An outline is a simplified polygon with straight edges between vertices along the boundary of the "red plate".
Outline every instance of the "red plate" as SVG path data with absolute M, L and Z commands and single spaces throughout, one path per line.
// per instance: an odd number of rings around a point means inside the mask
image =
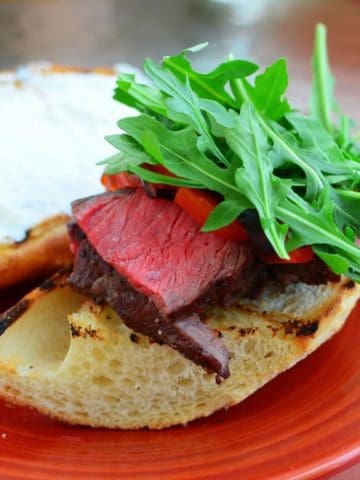
M 180 427 L 154 432 L 145 430 L 132 432 L 97 430 L 66 426 L 25 409 L 0 404 L 0 479 L 87 479 L 156 479 L 179 480 L 200 479 L 293 480 L 318 478 L 349 465 L 360 458 L 360 358 L 358 344 L 360 333 L 360 303 L 342 332 L 306 360 L 265 387 L 240 405 L 201 421 L 196 421 L 186 428 Z

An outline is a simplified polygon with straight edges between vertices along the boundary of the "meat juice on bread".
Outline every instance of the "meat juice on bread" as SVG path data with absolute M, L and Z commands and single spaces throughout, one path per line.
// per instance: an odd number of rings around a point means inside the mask
M 114 98 L 140 113 L 117 122 L 122 132 L 106 138 L 119 151 L 101 163 L 106 165 L 102 181 L 108 192 L 72 202 L 73 219 L 68 227 L 71 249 L 75 256 L 72 273 L 59 275 L 0 317 L 3 333 L 0 339 L 0 392 L 5 397 L 71 423 L 114 428 L 160 428 L 189 421 L 241 401 L 273 377 L 295 364 L 339 330 L 359 297 L 360 251 L 357 241 L 360 229 L 360 156 L 346 117 L 334 122 L 331 76 L 327 60 L 325 27 L 317 25 L 313 62 L 314 82 L 311 116 L 302 115 L 291 107 L 284 96 L 288 81 L 285 59 L 280 59 L 252 80 L 248 79 L 258 68 L 253 62 L 229 59 L 207 74 L 194 71 L 188 56 L 206 45 L 196 46 L 172 57 L 165 57 L 161 65 L 147 59 L 143 68 L 153 85 L 139 84 L 133 75 L 123 74 L 118 78 Z M 28 331 L 36 331 L 41 316 L 47 331 L 62 339 L 60 348 L 44 334 L 24 350 Z

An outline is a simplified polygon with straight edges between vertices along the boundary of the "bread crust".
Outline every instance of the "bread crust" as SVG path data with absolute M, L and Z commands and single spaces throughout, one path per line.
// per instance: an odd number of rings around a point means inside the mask
M 270 284 L 258 300 L 241 300 L 235 308 L 226 311 L 218 309 L 209 310 L 204 321 L 221 331 L 225 343 L 231 355 L 231 377 L 217 386 L 214 374 L 209 374 L 166 345 L 160 346 L 142 335 L 132 332 L 110 308 L 97 306 L 69 288 L 61 276 L 46 285 L 36 290 L 22 300 L 22 307 L 16 306 L 0 318 L 4 332 L 0 339 L 0 395 L 13 403 L 29 406 L 67 423 L 110 428 L 135 429 L 145 427 L 158 429 L 177 424 L 185 424 L 196 418 L 207 416 L 219 409 L 235 405 L 273 378 L 305 357 L 340 329 L 360 295 L 360 288 L 346 278 L 336 284 L 317 287 L 300 284 L 286 288 Z
M 57 215 L 42 222 L 27 232 L 25 239 L 21 242 L 5 244 L 0 244 L 0 289 L 8 287 L 37 278 L 44 278 L 57 270 L 61 268 L 67 268 L 71 266 L 73 262 L 73 256 L 70 250 L 66 226 L 70 218 L 66 215 Z

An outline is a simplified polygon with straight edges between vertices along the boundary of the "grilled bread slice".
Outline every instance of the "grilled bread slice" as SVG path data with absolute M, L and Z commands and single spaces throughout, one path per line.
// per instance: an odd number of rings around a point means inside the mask
M 220 331 L 231 356 L 230 368 L 231 376 L 220 384 L 216 383 L 214 374 L 210 374 L 165 345 L 161 346 L 127 328 L 112 309 L 96 305 L 67 286 L 65 277 L 57 277 L 31 293 L 0 318 L 3 333 L 0 337 L 0 395 L 13 403 L 29 406 L 64 422 L 99 427 L 130 429 L 145 427 L 158 429 L 177 424 L 185 424 L 196 418 L 209 415 L 219 409 L 237 404 L 267 382 L 302 359 L 340 330 L 360 295 L 360 288 L 346 278 L 340 282 L 316 287 L 300 284 L 283 287 L 271 283 L 257 300 L 241 300 L 236 307 L 229 310 L 212 309 L 207 312 L 205 321 Z

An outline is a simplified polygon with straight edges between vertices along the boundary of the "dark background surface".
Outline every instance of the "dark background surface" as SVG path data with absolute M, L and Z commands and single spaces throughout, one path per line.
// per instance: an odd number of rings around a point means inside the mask
M 196 62 L 199 68 L 209 69 L 231 52 L 236 56 L 253 59 L 264 65 L 281 56 L 288 56 L 291 80 L 290 97 L 306 109 L 311 75 L 310 64 L 314 26 L 319 20 L 328 25 L 331 63 L 337 79 L 337 96 L 345 112 L 360 121 L 360 0 L 237 0 L 232 1 L 218 0 L 40 0 L 6 1 L 0 0 L 0 69 L 12 69 L 27 62 L 47 60 L 66 65 L 89 66 L 107 66 L 119 62 L 125 62 L 140 66 L 145 57 L 150 56 L 157 59 L 192 45 L 208 40 L 210 44 L 206 52 L 198 55 Z M 358 480 L 360 476 L 360 466 L 358 465 L 332 478 L 332 480 Z M 11 292 L 2 292 L 0 303 L 10 302 Z

